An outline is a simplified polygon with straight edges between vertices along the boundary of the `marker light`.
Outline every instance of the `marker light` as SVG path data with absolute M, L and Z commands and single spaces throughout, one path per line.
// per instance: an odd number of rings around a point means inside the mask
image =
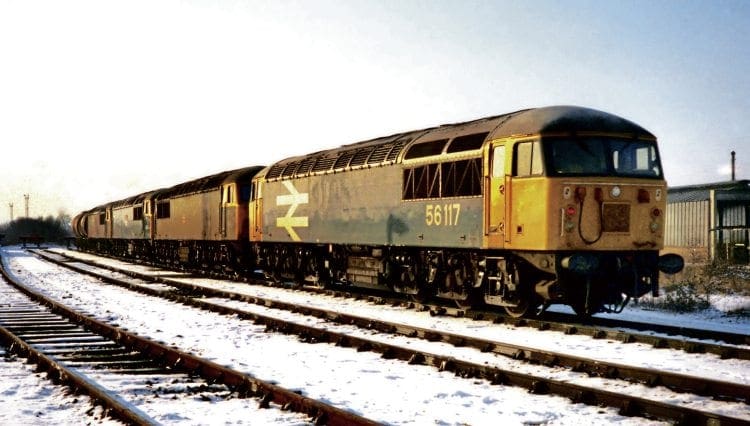
M 654 208 L 651 213 L 653 217 L 660 217 L 661 214 L 661 210 L 658 208 Z
M 566 210 L 566 215 L 570 216 L 574 216 L 576 214 L 576 210 L 574 206 L 570 205 L 572 206 L 568 206 Z
M 610 195 L 614 198 L 618 198 L 621 194 L 621 189 L 619 186 L 615 186 L 611 188 Z
M 602 189 L 597 187 L 596 189 L 595 187 L 594 195 L 595 199 L 598 203 L 602 203 L 603 201 L 603 191 Z
M 650 201 L 650 196 L 649 192 L 645 189 L 639 189 L 638 192 L 638 196 L 637 198 L 639 203 L 649 203 Z

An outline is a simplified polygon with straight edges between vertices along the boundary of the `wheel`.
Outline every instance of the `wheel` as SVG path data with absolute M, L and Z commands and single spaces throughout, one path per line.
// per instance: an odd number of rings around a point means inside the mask
M 425 285 L 425 278 L 423 273 L 423 269 L 420 264 L 418 256 L 407 256 L 405 261 L 400 263 L 395 266 L 399 271 L 394 274 L 395 279 L 391 285 L 394 291 L 405 294 L 411 300 L 418 303 L 424 303 L 430 298 L 431 294 L 430 290 Z
M 534 316 L 532 313 L 534 313 L 536 306 L 532 306 L 528 298 L 524 298 L 517 306 L 503 306 L 504 309 L 509 316 L 514 318 L 518 318 Z
M 417 291 L 417 293 L 409 293 L 408 296 L 409 300 L 410 300 L 417 303 L 425 303 L 429 301 L 430 297 L 429 293 L 424 289 L 420 289 L 422 290 Z
M 479 304 L 482 298 L 472 289 L 467 289 L 468 293 L 465 299 L 454 299 L 454 302 L 458 308 L 468 310 Z

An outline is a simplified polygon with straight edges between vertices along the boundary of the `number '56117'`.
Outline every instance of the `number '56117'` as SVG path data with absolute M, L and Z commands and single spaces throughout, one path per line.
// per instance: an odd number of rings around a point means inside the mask
M 457 226 L 461 210 L 461 203 L 454 203 L 452 204 L 427 204 L 425 208 L 425 222 L 427 226 Z

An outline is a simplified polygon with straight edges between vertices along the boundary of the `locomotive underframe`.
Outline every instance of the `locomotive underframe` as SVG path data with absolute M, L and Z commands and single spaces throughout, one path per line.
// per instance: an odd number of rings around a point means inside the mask
M 246 275 L 252 272 L 245 268 L 253 262 L 243 253 L 248 253 L 249 242 L 225 240 L 215 241 L 191 240 L 157 240 L 153 241 L 145 239 L 84 239 L 78 238 L 77 245 L 80 249 L 101 254 L 132 259 L 136 261 L 183 269 L 225 274 Z
M 529 315 L 534 309 L 554 303 L 570 304 L 577 313 L 587 315 L 602 311 L 620 312 L 630 300 L 658 290 L 658 251 L 564 252 L 520 252 L 417 247 L 297 244 L 281 243 L 263 243 L 254 245 L 258 267 L 279 280 L 289 280 L 322 286 L 337 285 L 361 287 L 395 291 L 419 300 L 432 296 L 455 300 L 459 306 L 466 307 L 480 303 L 503 307 L 510 314 L 516 316 Z
M 512 316 L 525 316 L 554 303 L 569 304 L 578 314 L 589 315 L 601 311 L 620 312 L 631 298 L 641 297 L 650 291 L 656 296 L 658 291 L 658 268 L 659 256 L 657 251 L 561 252 L 525 252 L 390 246 L 365 246 L 324 244 L 254 243 L 235 241 L 194 241 L 126 239 L 79 239 L 78 246 L 84 250 L 191 270 L 247 276 L 259 269 L 279 281 L 289 281 L 323 287 L 331 285 L 372 288 L 402 293 L 421 301 L 433 296 L 454 301 L 462 307 L 484 304 L 502 307 Z

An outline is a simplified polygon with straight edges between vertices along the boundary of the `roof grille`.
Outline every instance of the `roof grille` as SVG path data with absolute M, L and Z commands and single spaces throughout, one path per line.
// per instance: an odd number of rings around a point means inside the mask
M 341 154 L 336 161 L 333 168 L 338 169 L 347 167 L 352 157 L 354 156 L 355 152 L 354 150 L 350 150 L 342 153 Z
M 284 164 L 281 164 L 277 163 L 271 167 L 266 176 L 267 179 L 272 179 L 280 177 L 284 168 Z
M 311 172 L 321 172 L 331 170 L 337 158 L 331 157 L 324 157 L 326 158 L 320 157 L 322 158 L 318 158 Z
M 375 147 L 367 147 L 365 148 L 361 148 L 356 150 L 354 155 L 350 163 L 350 167 L 360 166 L 364 164 L 367 160 L 373 151 Z
M 311 158 L 306 158 L 300 162 L 294 173 L 294 175 L 298 177 L 303 176 L 309 174 L 316 162 L 316 157 L 309 157 Z
M 386 161 L 391 162 L 396 160 L 403 149 L 412 139 L 411 137 L 408 137 L 395 141 L 391 149 L 386 158 Z

